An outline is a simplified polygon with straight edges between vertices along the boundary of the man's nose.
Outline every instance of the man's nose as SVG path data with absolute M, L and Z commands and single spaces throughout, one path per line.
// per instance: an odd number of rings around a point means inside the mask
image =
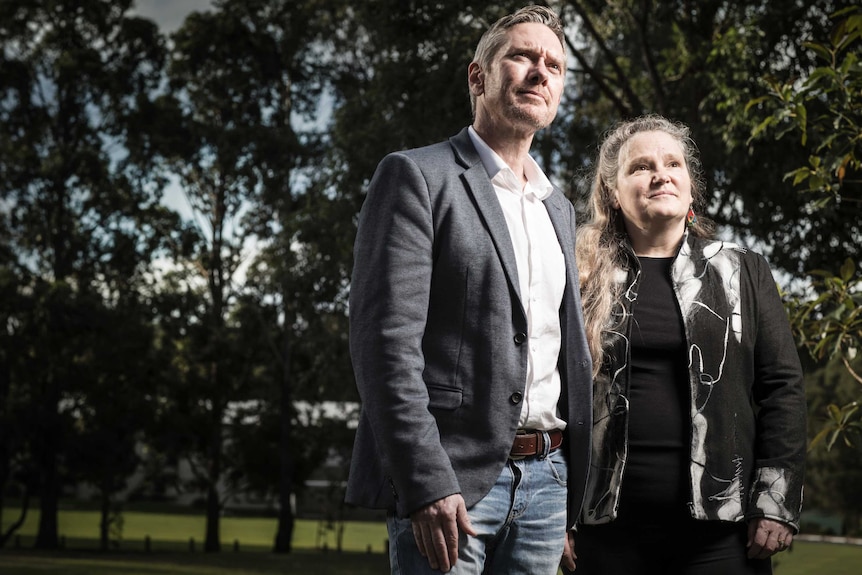
M 549 74 L 548 69 L 543 60 L 537 60 L 534 65 L 531 71 L 530 78 L 534 83 L 538 84 L 542 84 L 546 82 L 549 78 Z

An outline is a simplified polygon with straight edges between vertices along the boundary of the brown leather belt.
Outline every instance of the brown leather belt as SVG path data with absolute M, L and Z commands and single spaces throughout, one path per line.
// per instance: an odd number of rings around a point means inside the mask
M 531 431 L 523 432 L 519 431 L 516 435 L 510 453 L 509 458 L 516 459 L 540 455 L 544 452 L 544 440 L 542 431 Z M 556 429 L 547 432 L 550 440 L 549 451 L 559 448 L 563 440 L 563 434 L 561 430 Z

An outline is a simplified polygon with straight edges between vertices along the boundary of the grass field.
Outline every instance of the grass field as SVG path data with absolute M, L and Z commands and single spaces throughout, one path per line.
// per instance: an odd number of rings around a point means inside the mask
M 165 551 L 202 550 L 205 532 L 205 516 L 197 514 L 157 513 L 138 511 L 127 511 L 122 514 L 122 531 L 115 550 L 145 551 L 145 541 L 149 536 L 149 549 L 154 552 Z M 277 528 L 276 518 L 240 517 L 222 517 L 220 524 L 220 538 L 223 551 L 232 551 L 237 544 L 240 551 L 269 551 L 272 547 Z M 58 516 L 58 531 L 68 550 L 95 550 L 98 546 L 100 515 L 94 510 L 61 509 Z M 384 522 L 346 522 L 344 526 L 342 550 L 363 553 L 370 551 L 381 554 L 385 552 L 387 534 Z M 293 542 L 294 548 L 309 550 L 326 548 L 334 550 L 338 544 L 335 527 L 318 521 L 297 520 Z M 39 516 L 38 511 L 30 511 L 26 522 L 19 531 L 21 548 L 31 547 L 37 531 Z M 19 515 L 17 508 L 4 509 L 3 528 Z
M 31 514 L 21 531 L 18 547 L 13 542 L 0 552 L 0 575 L 271 575 L 293 573 L 307 575 L 368 575 L 388 572 L 388 559 L 384 552 L 386 533 L 383 523 L 347 522 L 343 533 L 343 552 L 337 552 L 335 531 L 315 521 L 297 521 L 293 552 L 289 556 L 270 553 L 277 523 L 271 518 L 224 517 L 221 522 L 222 553 L 201 552 L 204 532 L 204 517 L 199 515 L 131 511 L 124 513 L 123 537 L 118 547 L 106 553 L 96 552 L 99 514 L 89 510 L 63 509 L 59 516 L 60 532 L 65 541 L 65 550 L 41 554 L 30 549 L 38 521 L 38 514 Z M 776 556 L 776 575 L 858 575 L 862 570 L 862 546 L 796 541 L 791 550 Z M 17 510 L 5 509 L 4 527 Z M 145 552 L 144 539 L 150 536 L 150 552 Z M 190 552 L 190 540 L 194 540 L 194 552 Z M 233 549 L 238 541 L 238 552 Z
M 382 554 L 328 553 L 300 551 L 287 555 L 277 555 L 257 552 L 212 554 L 179 552 L 146 554 L 140 553 L 116 553 L 98 554 L 90 552 L 62 552 L 47 554 L 38 554 L 29 551 L 25 552 L 0 551 L 0 575 L 284 575 L 288 574 L 307 575 L 377 575 L 388 572 L 388 557 Z

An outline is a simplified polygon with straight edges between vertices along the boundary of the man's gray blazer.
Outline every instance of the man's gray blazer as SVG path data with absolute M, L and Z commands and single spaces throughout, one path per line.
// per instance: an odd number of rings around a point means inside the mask
M 446 142 L 386 156 L 378 166 L 362 209 L 356 241 L 349 305 L 351 357 L 362 406 L 349 475 L 346 502 L 360 506 L 389 509 L 402 517 L 444 496 L 461 493 L 468 508 L 488 493 L 505 465 L 515 434 L 525 392 L 527 364 L 527 318 L 520 298 L 515 256 L 504 215 L 484 166 L 465 128 Z M 574 250 L 574 208 L 558 189 L 545 202 L 566 262 L 566 285 L 560 312 L 562 339 L 559 367 L 562 383 L 560 414 L 567 423 L 566 443 L 569 468 L 569 514 L 571 526 L 580 511 L 589 464 L 591 421 L 591 364 L 584 334 Z

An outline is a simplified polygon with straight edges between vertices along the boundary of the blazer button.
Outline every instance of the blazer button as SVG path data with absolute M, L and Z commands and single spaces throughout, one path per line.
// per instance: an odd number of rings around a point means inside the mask
M 520 392 L 514 392 L 510 397 L 510 401 L 511 403 L 516 405 L 520 403 L 521 402 L 523 398 L 523 394 Z
M 524 343 L 527 339 L 527 335 L 525 333 L 521 332 L 517 333 L 514 337 L 514 341 L 516 345 L 520 345 Z

